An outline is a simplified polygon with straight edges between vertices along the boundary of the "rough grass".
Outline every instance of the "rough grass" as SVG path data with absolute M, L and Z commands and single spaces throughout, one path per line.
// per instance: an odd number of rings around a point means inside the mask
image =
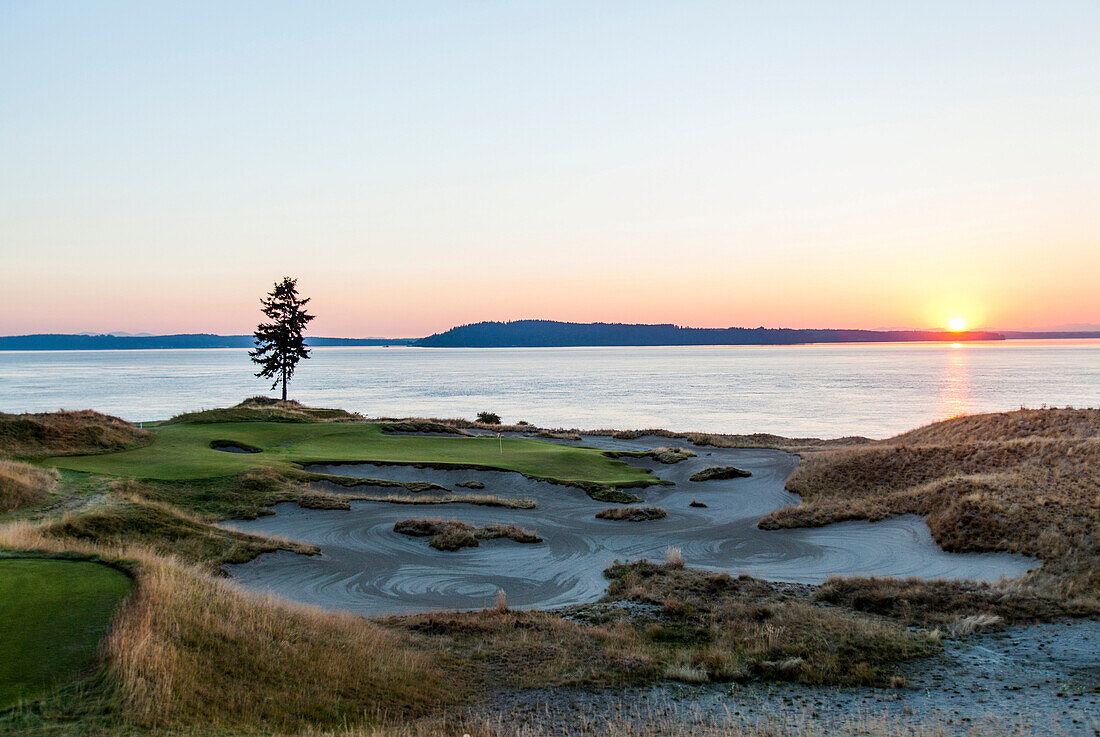
M 603 509 L 595 514 L 596 518 L 605 520 L 628 521 L 647 521 L 665 518 L 667 514 L 663 508 L 650 506 L 644 507 L 615 507 Z
M 348 509 L 356 495 L 315 488 L 302 483 L 275 469 L 258 468 L 221 478 L 186 480 L 147 480 L 117 479 L 114 485 L 117 493 L 135 495 L 154 501 L 162 502 L 197 515 L 210 522 L 230 519 L 251 519 L 273 513 L 271 506 L 284 502 L 294 502 L 306 508 L 329 509 Z
M 155 436 L 151 431 L 140 429 L 118 418 L 88 410 L 78 411 L 61 411 L 52 413 L 0 414 L 0 454 L 17 458 L 32 458 L 49 455 L 78 455 L 116 452 L 143 446 L 152 442 Z
M 493 524 L 479 527 L 457 520 L 427 519 L 409 519 L 397 521 L 394 526 L 394 532 L 416 537 L 429 537 L 429 546 L 442 551 L 456 551 L 465 547 L 477 547 L 480 540 L 507 538 L 520 543 L 530 544 L 542 542 L 542 538 L 536 533 L 514 525 Z
M 23 507 L 44 502 L 50 498 L 52 492 L 56 489 L 60 474 L 54 469 L 43 469 L 26 463 L 0 459 L 0 513 L 10 512 Z
M 136 496 L 104 502 L 89 511 L 65 515 L 62 520 L 45 525 L 42 532 L 50 537 L 95 543 L 110 548 L 121 548 L 133 545 L 141 545 L 166 557 L 175 557 L 189 563 L 202 564 L 215 571 L 226 563 L 244 563 L 265 552 L 285 550 L 301 554 L 319 554 L 317 546 L 237 532 L 216 527 L 164 504 L 149 501 Z
M 711 467 L 697 472 L 691 475 L 689 480 L 695 482 L 699 482 L 711 480 L 722 480 L 751 477 L 751 472 L 731 466 L 726 466 L 722 467 Z
M 1043 409 L 955 418 L 882 441 L 807 454 L 787 486 L 804 498 L 801 504 L 775 511 L 761 520 L 761 528 L 817 526 L 848 519 L 878 520 L 893 515 L 910 513 L 925 516 L 936 542 L 946 550 L 958 552 L 1005 551 L 1034 555 L 1045 561 L 1042 569 L 1026 578 L 1079 608 L 1095 610 L 1100 597 L 1100 430 L 1100 410 Z
M 644 562 L 613 566 L 604 573 L 611 580 L 606 601 L 628 601 L 655 606 L 649 615 L 634 615 L 635 624 L 654 647 L 666 646 L 670 649 L 662 654 L 666 674 L 689 668 L 697 681 L 704 672 L 706 680 L 789 680 L 816 684 L 863 685 L 888 683 L 897 662 L 933 652 L 936 647 L 927 636 L 907 631 L 903 626 L 882 617 L 816 605 L 799 589 L 788 589 L 755 579 L 684 568 L 674 554 L 665 565 Z
M 758 580 L 683 568 L 675 554 L 663 566 L 645 562 L 611 567 L 604 573 L 611 579 L 608 596 L 598 604 L 570 607 L 561 614 L 533 611 L 440 612 L 385 620 L 389 626 L 427 636 L 438 648 L 479 664 L 474 676 L 490 688 L 526 688 L 560 686 L 615 686 L 650 683 L 691 671 L 693 681 L 791 680 L 800 682 L 851 685 L 888 684 L 897 662 L 933 652 L 937 646 L 933 639 L 878 616 L 816 605 L 804 590 L 786 590 Z
M 326 422 L 362 422 L 364 418 L 358 414 L 339 409 L 310 408 L 294 400 L 280 400 L 258 395 L 247 399 L 232 407 L 211 409 L 177 415 L 166 421 L 165 424 L 189 423 L 198 423 L 203 424 L 233 422 L 278 422 L 301 423 Z
M 1056 598 L 1021 586 L 968 581 L 931 581 L 914 578 L 905 579 L 852 577 L 848 578 L 833 577 L 820 586 L 814 594 L 814 599 L 823 603 L 890 617 L 909 625 L 924 626 L 949 624 L 960 617 L 994 615 L 1009 623 L 1047 619 L 1058 616 L 1089 613 Z
M 49 552 L 72 551 L 121 557 L 129 561 L 136 580 L 134 593 L 119 612 L 101 652 L 108 694 L 91 714 L 80 702 L 60 708 L 57 719 L 103 720 L 103 734 L 116 734 L 140 728 L 200 729 L 204 734 L 236 730 L 259 731 L 296 731 L 307 724 L 314 729 L 348 727 L 389 717 L 399 720 L 416 717 L 463 698 L 466 689 L 449 657 L 428 648 L 411 646 L 408 637 L 361 618 L 247 593 L 198 569 L 158 555 L 139 545 L 119 548 L 47 536 L 27 522 L 0 527 L 0 548 Z
M 474 505 L 515 509 L 533 509 L 537 507 L 537 503 L 531 499 L 478 494 L 462 494 L 460 495 L 422 495 L 414 496 L 380 495 L 375 496 L 363 495 L 357 495 L 351 498 L 357 500 L 386 503 L 407 504 L 470 504 Z
M 672 465 L 697 455 L 694 451 L 684 447 L 676 446 L 663 446 L 641 451 L 607 451 L 609 456 L 618 457 L 652 458 L 660 463 Z

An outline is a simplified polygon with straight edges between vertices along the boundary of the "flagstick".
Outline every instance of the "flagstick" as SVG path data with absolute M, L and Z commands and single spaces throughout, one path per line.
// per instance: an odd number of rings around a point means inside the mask
M 502 437 L 501 433 L 498 433 L 498 439 L 500 447 L 500 454 L 502 457 L 503 453 L 502 442 Z

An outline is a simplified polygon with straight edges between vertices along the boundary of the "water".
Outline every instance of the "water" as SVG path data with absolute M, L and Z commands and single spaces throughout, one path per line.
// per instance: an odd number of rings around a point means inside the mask
M 506 420 L 585 429 L 662 427 L 670 429 L 736 433 L 767 432 L 793 436 L 887 436 L 957 414 L 1043 406 L 1100 406 L 1100 340 L 1018 341 L 957 345 L 920 343 L 778 346 L 639 347 L 514 349 L 316 348 L 291 383 L 291 396 L 310 405 L 340 407 L 372 416 L 473 417 L 479 411 L 496 411 Z M 255 377 L 245 349 L 215 350 L 0 352 L 0 410 L 10 412 L 92 408 L 135 421 L 162 419 L 178 412 L 233 404 L 250 395 L 269 392 L 270 385 Z

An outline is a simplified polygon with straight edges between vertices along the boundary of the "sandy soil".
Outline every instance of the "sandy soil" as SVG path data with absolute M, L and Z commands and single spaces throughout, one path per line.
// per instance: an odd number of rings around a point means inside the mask
M 760 515 L 798 500 L 783 485 L 798 463 L 797 457 L 779 450 L 695 449 L 700 455 L 670 466 L 648 459 L 627 459 L 676 484 L 635 490 L 649 505 L 660 506 L 669 513 L 665 519 L 633 523 L 595 519 L 595 513 L 609 505 L 589 499 L 581 489 L 527 479 L 517 473 L 360 464 L 312 467 L 320 472 L 402 481 L 432 481 L 462 493 L 456 483 L 476 479 L 486 486 L 475 493 L 535 499 L 538 509 L 521 510 L 465 505 L 415 506 L 353 501 L 351 511 L 302 509 L 291 503 L 276 506 L 276 515 L 226 524 L 242 531 L 279 535 L 319 545 L 323 555 L 310 558 L 285 552 L 266 554 L 249 563 L 226 567 L 234 578 L 249 587 L 270 590 L 291 599 L 373 615 L 415 612 L 442 608 L 473 609 L 490 605 L 498 589 L 505 589 L 510 606 L 547 608 L 594 601 L 607 590 L 601 571 L 615 560 L 663 559 L 667 546 L 681 547 L 687 565 L 749 574 L 773 580 L 818 584 L 831 575 L 862 574 L 981 579 L 1016 576 L 1037 565 L 1033 559 L 1007 554 L 949 554 L 937 548 L 922 518 L 902 517 L 875 523 L 849 522 L 811 530 L 760 531 L 755 524 Z M 510 522 L 535 531 L 545 539 L 542 544 L 517 546 L 507 541 L 493 541 L 457 552 L 440 552 L 393 531 L 395 521 L 412 517 L 453 517 L 475 525 Z M 586 436 L 584 444 L 608 449 L 641 450 L 670 444 L 666 438 L 645 437 L 630 441 Z M 736 466 L 753 472 L 750 478 L 690 482 L 691 474 L 711 466 Z M 707 508 L 689 507 L 693 498 L 705 503 Z

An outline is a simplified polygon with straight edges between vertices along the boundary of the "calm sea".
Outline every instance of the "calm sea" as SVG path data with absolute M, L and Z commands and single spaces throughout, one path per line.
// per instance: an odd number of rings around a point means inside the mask
M 507 421 L 587 429 L 664 427 L 668 429 L 829 437 L 854 434 L 883 437 L 957 414 L 1043 406 L 1100 406 L 1100 340 L 1075 341 L 1016 341 L 980 344 L 853 344 L 849 345 L 504 349 L 316 348 L 291 383 L 291 396 L 310 405 L 347 408 L 371 416 L 473 417 L 479 411 L 495 411 Z M 182 411 L 229 405 L 270 388 L 257 378 L 245 350 L 0 352 L 0 410 L 12 412 L 92 408 L 135 421 L 158 420 Z

